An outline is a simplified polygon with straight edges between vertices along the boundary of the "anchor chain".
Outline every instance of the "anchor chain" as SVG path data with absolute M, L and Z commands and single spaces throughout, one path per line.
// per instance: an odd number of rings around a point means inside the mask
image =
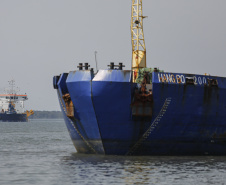
M 97 154 L 96 150 L 92 147 L 90 143 L 86 140 L 75 126 L 72 120 L 67 117 L 67 118 L 76 131 L 77 133 L 85 143 L 93 152 Z M 67 115 L 67 112 L 64 106 L 61 97 L 60 99 L 60 94 L 58 89 L 57 93 L 58 91 L 58 98 L 61 105 L 66 115 Z
M 159 123 L 161 119 L 164 115 L 168 107 L 171 102 L 171 98 L 167 98 L 164 103 L 163 106 L 160 111 L 158 115 L 155 119 L 151 125 L 139 140 L 135 144 L 126 154 L 127 155 L 132 155 L 132 153 L 134 153 L 142 143 L 142 142 L 146 140 L 157 126 Z

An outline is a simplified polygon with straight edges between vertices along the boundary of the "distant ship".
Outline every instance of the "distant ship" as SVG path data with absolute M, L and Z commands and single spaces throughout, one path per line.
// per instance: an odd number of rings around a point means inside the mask
M 131 34 L 132 36 L 132 66 L 131 70 L 123 70 L 123 64 L 116 65 L 110 62 L 109 69 L 104 70 L 100 70 L 95 74 L 93 70 L 89 68 L 88 62 L 84 65 L 80 63 L 77 70 L 73 70 L 68 73 L 63 73 L 53 78 L 53 85 L 57 92 L 61 109 L 63 113 L 66 125 L 74 145 L 78 153 L 83 153 L 113 155 L 226 155 L 226 78 L 207 75 L 190 74 L 165 72 L 156 68 L 146 68 L 146 51 L 143 34 L 143 25 L 142 0 L 132 0 Z
M 24 108 L 24 101 L 28 100 L 28 99 L 26 94 L 17 94 L 15 88 L 14 89 L 15 83 L 14 79 L 13 81 L 12 79 L 10 82 L 9 80 L 10 88 L 7 93 L 1 94 L 0 95 L 0 121 L 3 122 L 27 122 L 30 115 L 34 114 L 35 113 L 31 110 L 29 111 L 25 111 Z

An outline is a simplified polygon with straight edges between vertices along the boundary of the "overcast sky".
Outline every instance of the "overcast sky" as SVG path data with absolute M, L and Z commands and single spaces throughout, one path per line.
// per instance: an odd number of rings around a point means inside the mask
M 89 62 L 93 68 L 95 65 L 94 51 L 98 52 L 97 57 L 99 69 L 105 69 L 110 62 L 124 62 L 126 69 L 130 69 L 131 65 L 131 42 L 130 27 L 131 5 L 132 0 L 0 0 L 0 89 L 1 91 L 8 86 L 8 81 L 13 78 L 20 89 L 20 93 L 27 93 L 29 100 L 25 103 L 26 109 L 41 110 L 60 110 L 56 92 L 52 86 L 52 77 L 61 73 L 76 70 L 76 66 L 81 62 Z M 168 72 L 208 74 L 226 77 L 226 0 L 143 0 L 143 5 L 144 15 L 149 16 L 144 21 L 144 33 L 147 51 L 147 63 L 148 67 L 158 67 Z

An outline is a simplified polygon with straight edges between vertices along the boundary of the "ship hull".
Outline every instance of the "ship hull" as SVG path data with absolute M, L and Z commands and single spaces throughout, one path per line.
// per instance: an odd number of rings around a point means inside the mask
M 68 74 L 62 74 L 55 85 L 57 88 L 60 105 L 64 116 L 65 122 L 77 152 L 82 153 L 92 153 L 110 155 L 226 155 L 226 78 L 197 75 L 179 74 L 152 72 L 152 98 L 151 102 L 134 102 L 137 83 L 132 83 L 131 75 L 131 71 L 113 70 L 100 70 L 95 77 L 90 71 L 71 72 Z M 65 94 L 69 94 L 73 105 L 73 114 L 69 115 L 69 108 L 63 97 Z M 194 78 L 192 83 L 186 83 L 190 77 Z M 207 83 L 213 79 L 217 83 L 209 84 Z
M 25 114 L 6 114 L 2 113 L 4 114 L 0 114 L 0 121 L 3 122 L 25 122 L 29 121 L 27 119 L 27 115 Z

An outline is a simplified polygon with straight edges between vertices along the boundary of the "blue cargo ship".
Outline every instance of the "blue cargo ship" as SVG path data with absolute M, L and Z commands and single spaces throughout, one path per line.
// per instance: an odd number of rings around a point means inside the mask
M 156 72 L 151 73 L 152 78 L 149 90 L 142 93 L 137 84 L 132 82 L 132 71 L 115 70 L 101 70 L 94 76 L 93 71 L 88 70 L 74 71 L 68 74 L 64 73 L 59 76 L 54 78 L 60 104 L 69 133 L 77 151 L 81 153 L 91 153 L 115 155 L 202 155 L 206 154 L 213 155 L 226 155 L 226 98 L 225 94 L 226 84 L 226 78 L 210 76 Z
M 146 68 L 146 52 L 144 43 L 144 39 L 137 35 L 139 42 L 136 42 L 134 29 L 140 29 L 142 32 L 142 21 L 144 17 L 141 12 L 136 16 L 132 16 L 131 26 L 132 32 L 133 55 L 132 70 L 123 70 L 123 64 L 116 65 L 112 62 L 107 70 L 100 70 L 95 74 L 88 64 L 79 64 L 79 70 L 72 71 L 68 73 L 63 73 L 53 78 L 53 85 L 57 92 L 61 109 L 63 113 L 65 122 L 72 140 L 77 152 L 82 153 L 87 153 L 111 155 L 226 155 L 226 78 L 222 77 L 211 76 L 207 74 L 203 75 L 165 72 L 156 68 Z M 132 10 L 142 11 L 142 0 L 133 0 Z

